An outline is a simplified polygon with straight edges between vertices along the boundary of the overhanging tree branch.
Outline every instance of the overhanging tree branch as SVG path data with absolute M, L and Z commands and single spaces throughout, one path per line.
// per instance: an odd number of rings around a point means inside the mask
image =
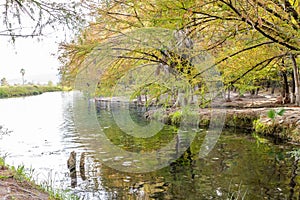
M 226 57 L 217 62 L 211 66 L 202 71 L 194 76 L 193 78 L 195 78 L 200 75 L 216 66 L 225 61 L 239 54 L 247 51 L 250 50 L 260 47 L 264 45 L 272 44 L 275 42 L 271 41 L 267 41 L 269 42 L 266 42 L 255 45 L 249 47 L 241 50 L 229 55 Z
M 276 43 L 277 43 L 285 47 L 286 47 L 291 50 L 300 51 L 300 47 L 298 47 L 277 39 L 271 35 L 267 33 L 262 29 L 259 26 L 259 24 L 260 23 L 251 21 L 248 17 L 243 16 L 234 5 L 230 2 L 229 3 L 224 0 L 219 0 L 226 5 L 236 14 L 240 17 L 242 21 L 243 21 L 255 29 L 264 36 L 269 39 Z
M 290 54 L 286 53 L 284 54 L 283 54 L 276 56 L 273 57 L 260 62 L 255 65 L 249 69 L 236 79 L 234 81 L 230 81 L 228 84 L 228 85 L 232 85 L 238 81 L 252 71 L 258 67 L 262 65 L 261 69 L 262 69 L 268 66 L 273 60 L 277 59 L 278 62 L 282 57 L 285 57 Z

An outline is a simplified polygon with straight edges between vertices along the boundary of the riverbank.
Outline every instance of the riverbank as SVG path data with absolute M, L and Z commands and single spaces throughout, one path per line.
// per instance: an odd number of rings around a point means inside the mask
M 193 115 L 198 121 L 200 127 L 208 127 L 210 123 L 212 112 L 226 112 L 226 118 L 224 124 L 224 128 L 232 128 L 245 129 L 250 132 L 254 132 L 264 136 L 271 137 L 280 142 L 288 142 L 298 144 L 300 145 L 300 107 L 296 107 L 291 104 L 283 105 L 277 103 L 277 98 L 273 96 L 263 96 L 251 97 L 247 96 L 242 98 L 233 98 L 231 102 L 219 101 L 213 102 L 212 107 L 214 108 L 203 108 L 196 111 Z M 170 124 L 179 125 L 180 121 L 180 108 L 170 108 L 161 116 L 160 120 Z M 272 109 L 275 113 L 280 111 L 278 110 L 284 110 L 283 115 L 281 116 L 276 114 L 271 118 L 268 114 Z M 155 111 L 150 111 L 145 114 L 145 118 L 151 119 L 155 118 Z
M 3 158 L 0 158 L 0 200 L 8 200 L 12 199 L 17 200 L 63 200 L 67 199 L 71 200 L 75 200 L 79 199 L 78 197 L 67 193 L 63 191 L 57 190 L 48 185 L 39 185 L 34 182 L 31 176 L 26 173 L 24 166 L 20 166 L 16 168 L 12 166 L 9 166 L 5 163 Z
M 60 87 L 56 86 L 46 86 L 30 85 L 27 85 L 23 86 L 0 86 L 0 98 L 20 97 L 25 96 L 38 95 L 47 92 L 51 92 L 60 91 L 64 90 Z
M 42 188 L 43 187 L 37 185 L 25 175 L 23 166 L 16 169 L 14 167 L 10 167 L 5 164 L 3 160 L 3 159 L 0 158 L 0 200 L 17 199 L 22 200 L 50 200 L 48 199 L 58 200 L 58 198 L 56 198 L 45 192 Z

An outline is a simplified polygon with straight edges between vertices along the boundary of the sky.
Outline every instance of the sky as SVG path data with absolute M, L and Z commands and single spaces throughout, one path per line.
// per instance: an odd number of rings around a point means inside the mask
M 0 37 L 0 79 L 5 77 L 10 85 L 22 82 L 22 77 L 20 71 L 22 68 L 25 69 L 25 74 L 24 79 L 28 82 L 44 84 L 50 81 L 57 83 L 59 79 L 58 76 L 58 68 L 60 64 L 57 58 L 58 46 L 59 42 L 64 39 L 56 34 L 57 35 L 49 35 L 42 37 L 40 41 L 36 38 L 18 38 L 14 45 L 9 41 L 10 37 Z
M 24 78 L 27 83 L 31 82 L 35 84 L 39 83 L 42 84 L 48 83 L 49 80 L 55 83 L 59 82 L 58 69 L 61 65 L 58 60 L 58 51 L 59 43 L 66 41 L 70 41 L 76 35 L 73 29 L 69 30 L 59 23 L 55 25 L 55 30 L 47 26 L 43 30 L 44 36 L 37 38 L 17 38 L 14 45 L 8 40 L 12 39 L 6 36 L 0 36 L 0 79 L 5 78 L 10 85 L 22 83 L 22 76 L 20 72 L 21 68 L 25 69 L 25 74 Z M 36 25 L 36 21 L 31 18 L 25 13 L 21 11 L 21 17 L 22 21 L 21 25 L 16 21 L 15 17 L 11 18 L 11 23 L 18 28 L 21 27 L 22 32 L 26 30 L 29 35 Z M 4 15 L 0 14 L 0 32 L 7 29 L 2 22 Z M 48 2 L 66 3 L 71 2 L 68 0 L 52 0 Z M 88 10 L 83 10 L 86 8 L 82 8 L 80 11 L 82 17 L 86 17 Z M 0 8 L 0 13 L 4 11 L 5 8 L 1 3 Z M 78 3 L 82 2 L 79 0 L 73 0 Z M 91 20 L 93 18 L 85 18 Z
M 60 42 L 65 41 L 67 36 L 70 40 L 73 36 L 69 33 L 65 32 L 64 25 L 54 24 L 55 30 L 48 26 L 44 27 L 43 32 L 45 36 L 41 36 L 32 38 L 31 37 L 23 38 L 17 37 L 15 43 L 9 42 L 12 39 L 8 36 L 0 36 L 0 79 L 5 78 L 11 86 L 16 83 L 22 83 L 22 76 L 20 72 L 21 68 L 25 69 L 25 74 L 24 78 L 26 82 L 45 84 L 47 84 L 49 80 L 55 83 L 59 82 L 58 71 L 60 64 L 58 60 L 58 47 Z M 10 15 L 9 22 L 13 24 L 13 28 L 21 28 L 22 33 L 30 34 L 32 33 L 37 22 L 33 20 L 24 12 L 21 12 L 21 24 L 19 24 L 15 17 Z M 3 23 L 4 17 L 3 13 L 5 8 L 1 3 L 0 8 L 0 33 L 7 29 Z M 70 2 L 67 0 L 52 0 L 49 2 Z M 35 10 L 36 13 L 39 13 Z

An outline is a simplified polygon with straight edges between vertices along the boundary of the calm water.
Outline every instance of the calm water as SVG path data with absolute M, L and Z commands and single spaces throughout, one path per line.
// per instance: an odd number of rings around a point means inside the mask
M 0 124 L 12 131 L 9 135 L 2 136 L 0 140 L 0 155 L 5 156 L 8 163 L 15 166 L 23 164 L 34 169 L 34 176 L 40 182 L 46 182 L 60 188 L 66 188 L 85 199 L 243 199 L 300 199 L 300 190 L 299 165 L 290 158 L 287 153 L 294 147 L 286 145 L 275 145 L 270 142 L 260 143 L 250 135 L 238 130 L 224 131 L 213 150 L 207 157 L 199 159 L 198 152 L 206 134 L 205 130 L 191 128 L 183 131 L 175 127 L 162 125 L 143 121 L 141 116 L 144 110 L 133 108 L 127 113 L 122 106 L 105 107 L 98 107 L 95 111 L 93 102 L 88 103 L 88 108 L 77 106 L 81 104 L 74 100 L 72 93 L 55 92 L 27 98 L 0 99 Z M 77 184 L 72 186 L 66 162 L 72 150 L 77 153 Z M 174 147 L 167 148 L 163 151 L 158 150 L 168 146 L 170 140 L 174 140 Z M 138 133 L 149 134 L 148 138 L 135 138 Z M 87 115 L 79 115 L 81 109 L 90 109 Z M 138 127 L 150 127 L 158 133 L 154 135 L 146 128 Z M 148 172 L 142 173 L 130 173 L 138 170 Z M 79 169 L 80 159 L 83 164 L 84 168 Z M 168 162 L 166 167 L 157 164 Z M 181 153 L 191 144 L 185 153 Z M 139 126 L 134 127 L 133 122 Z

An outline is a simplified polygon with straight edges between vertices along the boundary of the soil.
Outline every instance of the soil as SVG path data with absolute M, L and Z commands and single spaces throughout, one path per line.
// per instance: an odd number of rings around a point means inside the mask
M 46 193 L 39 190 L 37 186 L 33 183 L 26 181 L 20 181 L 15 178 L 13 174 L 14 174 L 10 169 L 4 166 L 0 166 L 0 200 L 46 200 L 50 199 L 49 195 Z

